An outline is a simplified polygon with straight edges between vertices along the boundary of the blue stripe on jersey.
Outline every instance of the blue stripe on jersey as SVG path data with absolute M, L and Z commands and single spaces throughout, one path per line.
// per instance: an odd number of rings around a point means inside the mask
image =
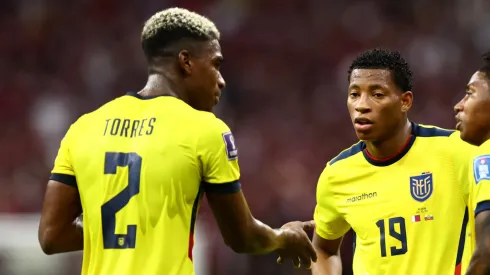
M 490 201 L 486 200 L 488 201 L 483 201 L 477 204 L 475 211 L 475 216 L 481 212 L 490 210 Z
M 60 182 L 70 186 L 77 187 L 76 177 L 72 175 L 53 173 L 52 173 L 49 179 L 52 180 Z
M 329 163 L 331 165 L 332 165 L 336 162 L 347 158 L 357 154 L 358 153 L 362 151 L 365 147 L 364 143 L 362 142 L 360 142 L 350 147 L 349 149 L 345 150 L 342 152 L 336 157 L 332 159 Z
M 197 218 L 197 214 L 199 206 L 199 203 L 204 192 L 204 190 L 203 185 L 201 185 L 195 199 L 193 204 L 191 217 L 190 226 L 189 244 L 188 251 L 188 256 L 191 260 L 191 262 L 193 258 L 192 254 L 194 242 L 194 237 L 195 223 Z
M 433 127 L 429 127 L 421 126 L 415 123 L 412 123 L 412 133 L 417 136 L 424 137 L 438 137 L 443 136 L 447 137 L 451 135 L 451 134 L 455 132 L 454 130 L 450 130 Z
M 203 183 L 204 191 L 207 192 L 224 194 L 228 194 L 235 193 L 241 190 L 241 185 L 239 181 L 238 180 L 232 182 L 215 184 L 204 182 Z
M 142 100 L 147 100 L 163 96 L 170 96 L 172 95 L 166 94 L 157 95 L 149 96 L 143 96 L 135 92 L 127 92 L 126 94 L 127 96 L 131 96 Z
M 469 217 L 468 210 L 468 208 L 465 209 L 465 214 L 463 219 L 459 242 L 456 261 L 456 266 L 457 266 L 461 263 L 462 259 L 465 242 L 466 229 Z

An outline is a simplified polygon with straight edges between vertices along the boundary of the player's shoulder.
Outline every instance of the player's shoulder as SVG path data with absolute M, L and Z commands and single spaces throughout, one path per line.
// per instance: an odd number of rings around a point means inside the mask
M 95 120 L 97 120 L 107 112 L 107 110 L 113 108 L 113 106 L 119 102 L 122 97 L 118 97 L 100 106 L 96 109 L 94 110 L 81 115 L 72 123 L 69 129 L 70 132 L 82 131 L 86 127 L 91 127 Z
M 413 132 L 418 138 L 424 140 L 425 144 L 429 146 L 429 148 L 436 150 L 441 149 L 448 152 L 462 151 L 470 152 L 474 150 L 474 146 L 462 140 L 460 136 L 460 132 L 456 130 L 452 130 L 430 125 L 418 124 L 413 123 L 414 127 Z M 452 150 L 446 150 L 450 148 Z
M 362 153 L 362 151 L 365 147 L 364 142 L 360 141 L 347 148 L 340 152 L 337 156 L 333 158 L 327 163 L 327 168 L 328 166 L 330 170 L 335 164 L 337 166 L 338 163 L 346 162 L 350 160 L 353 160 L 354 157 L 361 153 Z
M 427 138 L 435 137 L 446 138 L 452 137 L 459 136 L 459 132 L 455 130 L 453 130 L 442 128 L 437 126 L 422 124 L 413 123 L 413 128 L 412 132 L 418 137 Z
M 202 134 L 208 134 L 206 133 L 215 134 L 217 131 L 222 133 L 231 131 L 227 124 L 213 113 L 212 112 L 202 111 L 191 108 L 192 109 L 186 115 L 189 124 L 194 125 L 193 128 L 198 129 L 198 132 Z
M 473 153 L 472 162 L 473 169 L 473 173 L 475 180 L 477 184 L 482 180 L 490 180 L 490 173 L 489 169 L 490 161 L 490 140 L 488 140 L 482 144 L 478 147 L 476 149 Z

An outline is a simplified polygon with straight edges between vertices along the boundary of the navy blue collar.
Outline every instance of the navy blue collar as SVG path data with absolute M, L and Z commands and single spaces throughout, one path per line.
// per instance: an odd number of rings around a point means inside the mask
M 160 97 L 165 96 L 172 96 L 167 94 L 166 94 L 150 96 L 142 96 L 135 92 L 127 92 L 126 95 L 129 96 L 135 97 L 139 99 L 146 100 Z
M 371 164 L 375 166 L 388 166 L 395 163 L 405 156 L 411 148 L 414 143 L 416 138 L 419 131 L 418 130 L 419 126 L 415 123 L 411 122 L 411 134 L 412 134 L 401 151 L 399 153 L 392 157 L 385 159 L 374 159 L 367 151 L 365 142 L 361 142 L 361 148 L 365 159 Z

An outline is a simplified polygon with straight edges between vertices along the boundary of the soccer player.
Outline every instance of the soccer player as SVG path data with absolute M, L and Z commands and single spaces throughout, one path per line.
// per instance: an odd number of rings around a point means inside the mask
M 469 209 L 468 238 L 465 247 L 462 272 L 468 267 L 468 274 L 490 274 L 490 171 L 489 171 L 490 159 L 490 52 L 483 56 L 484 65 L 473 74 L 466 88 L 466 95 L 455 107 L 457 124 L 456 128 L 460 130 L 461 138 L 468 143 L 478 146 L 471 159 L 471 166 L 473 169 L 469 173 Z M 473 258 L 471 256 L 474 251 Z
M 295 265 L 309 267 L 316 254 L 304 229 L 313 229 L 313 222 L 293 222 L 275 230 L 255 219 L 250 212 L 240 186 L 237 148 L 230 129 L 210 112 L 219 99 L 225 83 L 219 71 L 223 58 L 218 40 L 220 35 L 214 24 L 206 18 L 184 9 L 172 8 L 155 14 L 145 23 L 142 33 L 142 46 L 148 62 L 149 77 L 146 86 L 138 93 L 128 93 L 79 118 L 70 128 L 62 141 L 47 188 L 39 228 L 39 242 L 47 255 L 84 249 L 82 274 L 132 274 L 179 274 L 194 274 L 192 261 L 193 231 L 200 200 L 205 192 L 226 244 L 238 253 L 268 253 L 276 250 L 281 257 L 291 258 Z M 83 233 L 79 221 L 73 222 L 83 211 Z
M 407 63 L 398 52 L 375 49 L 364 52 L 353 61 L 348 72 L 347 106 L 357 136 L 361 140 L 328 162 L 318 181 L 317 192 L 317 204 L 314 215 L 316 226 L 313 243 L 318 255 L 318 262 L 312 266 L 313 274 L 342 274 L 339 250 L 343 236 L 351 227 L 355 233 L 355 247 L 353 266 L 354 274 L 425 274 L 452 275 L 461 258 L 463 244 L 459 242 L 464 222 L 466 205 L 463 184 L 468 168 L 467 162 L 469 145 L 459 138 L 459 133 L 431 126 L 426 126 L 409 121 L 407 114 L 412 105 L 412 73 Z

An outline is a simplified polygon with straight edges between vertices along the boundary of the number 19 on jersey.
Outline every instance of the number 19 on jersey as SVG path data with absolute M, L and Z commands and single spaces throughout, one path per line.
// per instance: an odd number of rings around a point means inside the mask
M 403 217 L 396 217 L 387 219 L 389 230 L 389 236 L 399 241 L 401 245 L 397 246 L 390 246 L 390 256 L 394 256 L 401 255 L 405 254 L 408 250 L 407 243 L 407 238 L 405 220 Z M 380 232 L 380 241 L 381 257 L 387 257 L 386 236 L 386 231 L 385 227 L 386 221 L 385 219 L 381 219 L 376 222 Z

